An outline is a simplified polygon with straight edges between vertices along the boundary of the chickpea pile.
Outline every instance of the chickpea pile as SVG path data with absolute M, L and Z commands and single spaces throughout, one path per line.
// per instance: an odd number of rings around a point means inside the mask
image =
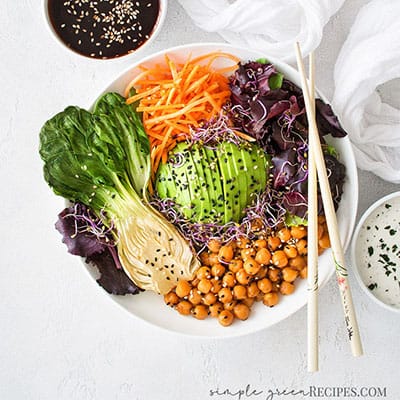
M 297 278 L 307 278 L 307 227 L 306 226 L 283 227 L 268 235 L 258 232 L 256 240 L 243 239 L 224 245 L 217 239 L 211 239 L 208 244 L 208 249 L 200 254 L 201 267 L 197 271 L 192 281 L 180 280 L 175 288 L 164 296 L 165 303 L 174 308 L 182 315 L 191 315 L 198 319 L 203 320 L 209 316 L 217 318 L 221 325 L 228 326 L 232 324 L 235 319 L 245 320 L 249 317 L 252 305 L 257 301 L 262 301 L 265 306 L 272 307 L 278 304 L 280 295 L 291 295 L 295 289 L 294 283 Z M 330 245 L 325 218 L 321 216 L 318 220 L 318 232 L 319 254 Z

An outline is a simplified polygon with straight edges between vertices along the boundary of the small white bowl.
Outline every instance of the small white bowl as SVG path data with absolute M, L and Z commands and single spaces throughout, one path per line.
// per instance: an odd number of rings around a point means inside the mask
M 352 264 L 354 265 L 356 278 L 367 295 L 378 304 L 389 310 L 400 313 L 400 196 L 400 192 L 395 192 L 378 200 L 367 209 L 361 218 L 356 228 L 351 245 Z
M 148 38 L 142 44 L 137 47 L 122 54 L 111 57 L 103 58 L 99 57 L 95 57 L 88 55 L 82 53 L 70 47 L 59 35 L 54 27 L 49 14 L 48 4 L 49 0 L 44 0 L 42 4 L 42 8 L 46 25 L 51 35 L 55 40 L 59 44 L 73 53 L 78 55 L 82 57 L 96 60 L 107 61 L 119 59 L 124 58 L 130 55 L 135 54 L 141 51 L 145 48 L 149 46 L 155 39 L 159 33 L 164 23 L 167 12 L 167 6 L 168 0 L 158 0 L 159 4 L 159 10 L 157 19 L 150 33 Z M 100 45 L 99 50 L 102 49 Z

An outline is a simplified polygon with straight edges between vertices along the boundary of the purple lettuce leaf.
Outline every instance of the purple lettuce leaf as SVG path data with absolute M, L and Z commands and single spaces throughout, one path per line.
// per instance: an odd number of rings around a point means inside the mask
M 97 279 L 97 283 L 110 294 L 118 295 L 137 294 L 141 291 L 130 279 L 126 274 L 123 269 L 116 268 L 115 261 L 109 248 L 102 253 L 97 253 L 86 258 L 86 262 L 95 265 L 100 273 L 100 277 Z
M 72 254 L 86 258 L 86 262 L 96 266 L 101 276 L 96 281 L 109 293 L 118 295 L 133 294 L 137 294 L 140 290 L 129 278 L 121 267 L 117 252 L 111 233 L 110 229 L 105 227 L 99 218 L 92 213 L 86 206 L 80 203 L 76 203 L 70 207 L 65 208 L 59 215 L 55 226 L 62 236 L 62 242 L 66 244 L 68 251 Z
M 302 89 L 291 81 L 283 78 L 281 86 L 270 90 L 269 78 L 278 72 L 272 64 L 262 64 L 255 62 L 249 62 L 240 66 L 230 79 L 230 85 L 232 94 L 228 108 L 228 112 L 235 127 L 250 136 L 254 137 L 259 145 L 272 157 L 273 168 L 272 188 L 283 195 L 273 197 L 282 203 L 291 212 L 303 218 L 307 201 L 307 161 L 308 123 L 306 114 Z M 321 143 L 325 144 L 324 136 L 330 134 L 335 137 L 342 137 L 347 134 L 342 128 L 330 105 L 324 103 L 321 99 L 316 99 L 316 115 Z M 345 167 L 332 155 L 324 154 L 326 164 L 335 207 L 337 208 L 343 191 L 343 185 L 345 178 Z M 299 201 L 299 206 L 295 205 L 295 201 Z M 320 212 L 324 211 L 320 203 Z
M 347 134 L 341 126 L 339 121 L 337 117 L 334 113 L 330 105 L 325 103 L 320 99 L 316 99 L 316 119 L 318 128 L 322 135 L 330 134 L 334 137 L 345 137 Z
M 307 206 L 308 202 L 307 195 L 296 191 L 290 191 L 283 196 L 283 205 L 288 212 L 293 215 L 296 215 L 301 218 L 305 218 L 307 215 Z
M 79 204 L 66 208 L 58 215 L 58 219 L 55 225 L 56 229 L 62 234 L 62 242 L 67 245 L 68 252 L 74 255 L 85 257 L 91 256 L 98 253 L 102 253 L 107 246 L 105 243 L 97 239 L 95 235 L 89 231 L 82 231 L 83 227 L 85 230 L 86 224 L 81 220 L 77 220 L 75 216 L 86 211 L 86 206 Z

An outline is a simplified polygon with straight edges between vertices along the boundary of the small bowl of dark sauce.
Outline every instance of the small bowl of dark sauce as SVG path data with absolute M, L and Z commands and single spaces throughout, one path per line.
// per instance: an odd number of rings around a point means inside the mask
M 103 60 L 119 58 L 135 52 L 149 44 L 157 35 L 164 21 L 166 13 L 167 0 L 44 0 L 45 15 L 51 30 L 60 43 L 76 53 L 90 58 Z

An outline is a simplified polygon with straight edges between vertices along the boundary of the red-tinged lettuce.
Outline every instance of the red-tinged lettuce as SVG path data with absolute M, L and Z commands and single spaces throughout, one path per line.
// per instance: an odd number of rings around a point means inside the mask
M 255 138 L 258 144 L 269 154 L 273 156 L 272 160 L 274 168 L 272 183 L 272 189 L 277 191 L 276 199 L 283 202 L 283 206 L 292 214 L 304 218 L 307 208 L 307 178 L 308 126 L 302 90 L 292 82 L 283 78 L 273 65 L 263 60 L 241 64 L 229 80 L 232 93 L 231 102 L 227 107 L 228 113 L 236 129 L 240 129 L 246 134 Z M 326 145 L 323 136 L 330 134 L 335 137 L 342 137 L 346 135 L 330 106 L 317 98 L 316 103 L 316 116 L 321 142 L 325 149 Z M 330 184 L 335 206 L 337 209 L 343 190 L 343 184 L 345 176 L 345 168 L 333 154 L 324 153 Z M 271 85 L 272 79 L 275 84 Z
M 56 229 L 62 234 L 62 242 L 66 244 L 69 253 L 83 257 L 91 256 L 97 253 L 102 253 L 106 247 L 112 245 L 112 239 L 104 225 L 86 206 L 80 203 L 77 203 L 72 206 L 64 209 L 58 216 L 58 219 L 55 225 Z M 98 232 L 97 236 L 95 232 Z
M 109 248 L 106 248 L 103 253 L 96 253 L 86 259 L 87 262 L 96 266 L 101 276 L 97 280 L 98 284 L 109 293 L 114 295 L 137 294 L 141 291 L 129 278 L 126 274 L 123 269 L 117 269 L 115 265 L 115 260 Z
M 101 276 L 96 280 L 108 293 L 117 295 L 134 294 L 139 293 L 139 289 L 128 277 L 121 267 L 111 233 L 109 228 L 106 228 L 101 219 L 94 215 L 93 212 L 84 205 L 76 202 L 73 206 L 66 208 L 58 215 L 58 219 L 55 225 L 56 229 L 60 232 L 63 238 L 62 241 L 67 245 L 68 251 L 72 254 L 86 258 L 87 262 L 96 266 Z

